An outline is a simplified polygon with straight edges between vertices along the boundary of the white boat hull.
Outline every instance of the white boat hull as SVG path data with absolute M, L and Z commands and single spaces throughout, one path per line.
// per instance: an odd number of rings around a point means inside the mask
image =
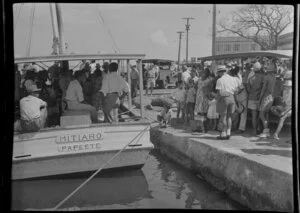
M 13 155 L 12 178 L 14 180 L 43 177 L 47 176 L 60 175 L 82 172 L 94 171 L 100 168 L 123 148 L 147 126 L 145 125 L 128 125 L 110 126 L 99 126 L 75 128 L 62 130 L 43 131 L 35 133 L 30 133 L 14 136 L 14 142 Z M 103 170 L 132 167 L 142 167 L 145 163 L 148 155 L 153 146 L 150 142 L 149 129 L 132 143 L 137 145 L 133 146 L 129 146 L 124 150 L 107 165 L 106 165 Z

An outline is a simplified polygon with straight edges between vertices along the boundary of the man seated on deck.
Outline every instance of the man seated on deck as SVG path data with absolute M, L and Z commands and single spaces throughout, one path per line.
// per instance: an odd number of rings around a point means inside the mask
M 130 89 L 129 86 L 125 80 L 125 79 L 120 76 L 117 71 L 118 71 L 118 64 L 114 62 L 110 64 L 109 65 L 109 71 L 110 73 L 103 81 L 101 92 L 103 93 L 105 98 L 104 105 L 104 109 L 103 109 L 105 116 L 105 120 L 110 122 L 115 121 L 113 122 L 118 122 L 118 109 L 120 104 L 120 100 L 119 97 L 123 95 L 123 92 L 128 93 Z M 110 116 L 112 112 L 113 116 Z
M 82 87 L 81 85 L 84 83 L 85 79 L 85 75 L 84 71 L 77 71 L 74 76 L 76 78 L 70 82 L 67 90 L 65 100 L 67 101 L 68 109 L 71 110 L 85 110 L 90 112 L 92 121 L 93 123 L 97 123 L 98 122 L 96 108 L 86 103 L 84 99 Z
M 46 122 L 47 116 L 47 103 L 42 100 L 38 98 L 41 89 L 38 89 L 36 85 L 31 85 L 28 89 L 28 91 L 29 95 L 25 97 L 20 100 L 20 120 L 16 121 L 14 126 L 14 130 L 20 132 L 34 132 L 39 130 L 44 127 Z

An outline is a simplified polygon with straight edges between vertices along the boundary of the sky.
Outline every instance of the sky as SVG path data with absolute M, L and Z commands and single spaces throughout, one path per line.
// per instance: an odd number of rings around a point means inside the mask
M 174 60 L 178 59 L 179 39 L 178 31 L 185 31 L 186 20 L 182 19 L 184 17 L 193 17 L 194 19 L 190 20 L 189 43 L 189 57 L 199 57 L 211 55 L 212 37 L 212 5 L 206 4 L 94 4 L 72 4 L 60 4 L 61 6 L 65 40 L 68 44 L 69 48 L 69 52 L 73 52 L 77 54 L 97 54 L 100 50 L 100 53 L 113 53 L 117 46 L 121 53 L 142 54 L 146 54 L 146 58 L 157 58 Z M 53 35 L 49 4 L 47 3 L 35 3 L 35 9 L 30 50 L 30 56 L 38 56 L 49 55 L 52 51 L 52 45 Z M 33 3 L 26 3 L 24 4 L 14 4 L 13 8 L 14 16 L 14 51 L 16 56 L 25 56 L 28 43 L 30 20 L 30 13 Z M 227 17 L 232 12 L 245 5 L 235 5 L 217 5 L 217 22 Z M 181 59 L 186 58 L 186 35 L 184 34 L 181 43 Z M 290 26 L 285 32 L 290 32 L 293 30 Z M 109 31 L 115 41 L 116 46 L 109 35 Z M 99 14 L 101 14 L 103 19 L 101 19 Z

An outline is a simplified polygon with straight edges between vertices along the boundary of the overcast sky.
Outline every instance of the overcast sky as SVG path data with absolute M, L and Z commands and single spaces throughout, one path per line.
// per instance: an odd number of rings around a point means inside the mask
M 79 54 L 95 54 L 99 51 L 103 53 L 110 53 L 114 52 L 114 47 L 113 42 L 108 33 L 107 28 L 109 29 L 119 48 L 122 53 L 141 53 L 146 54 L 146 58 L 160 58 L 177 60 L 178 55 L 179 37 L 176 31 L 185 31 L 186 20 L 181 17 L 192 17 L 195 19 L 190 21 L 189 42 L 189 57 L 198 57 L 211 55 L 211 44 L 212 14 L 208 11 L 212 11 L 212 5 L 194 4 L 83 4 L 61 4 L 65 39 L 69 46 L 69 51 Z M 43 3 L 37 3 L 35 7 L 35 12 L 30 53 L 31 56 L 44 55 L 49 55 L 52 51 L 52 43 L 53 35 L 50 14 L 49 4 Z M 15 54 L 19 56 L 25 56 L 29 33 L 29 28 L 30 12 L 33 4 L 29 3 L 23 4 L 15 4 L 13 9 L 14 13 L 14 46 Z M 242 5 L 217 5 L 217 22 L 227 16 Z M 181 45 L 181 59 L 185 58 L 186 44 L 186 38 L 184 34 Z M 99 10 L 105 23 L 100 19 Z M 293 30 L 291 26 L 286 32 L 290 32 Z

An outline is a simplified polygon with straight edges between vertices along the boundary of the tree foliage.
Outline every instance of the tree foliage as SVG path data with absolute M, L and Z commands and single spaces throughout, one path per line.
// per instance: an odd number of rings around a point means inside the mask
M 240 36 L 244 38 L 253 40 L 255 42 L 260 46 L 262 50 L 272 50 L 277 49 L 278 43 L 278 37 L 289 25 L 293 23 L 293 16 L 294 14 L 293 7 L 289 6 L 279 5 L 248 5 L 240 8 L 236 11 L 231 13 L 229 17 L 219 22 L 218 27 L 219 28 L 218 32 L 229 32 Z

